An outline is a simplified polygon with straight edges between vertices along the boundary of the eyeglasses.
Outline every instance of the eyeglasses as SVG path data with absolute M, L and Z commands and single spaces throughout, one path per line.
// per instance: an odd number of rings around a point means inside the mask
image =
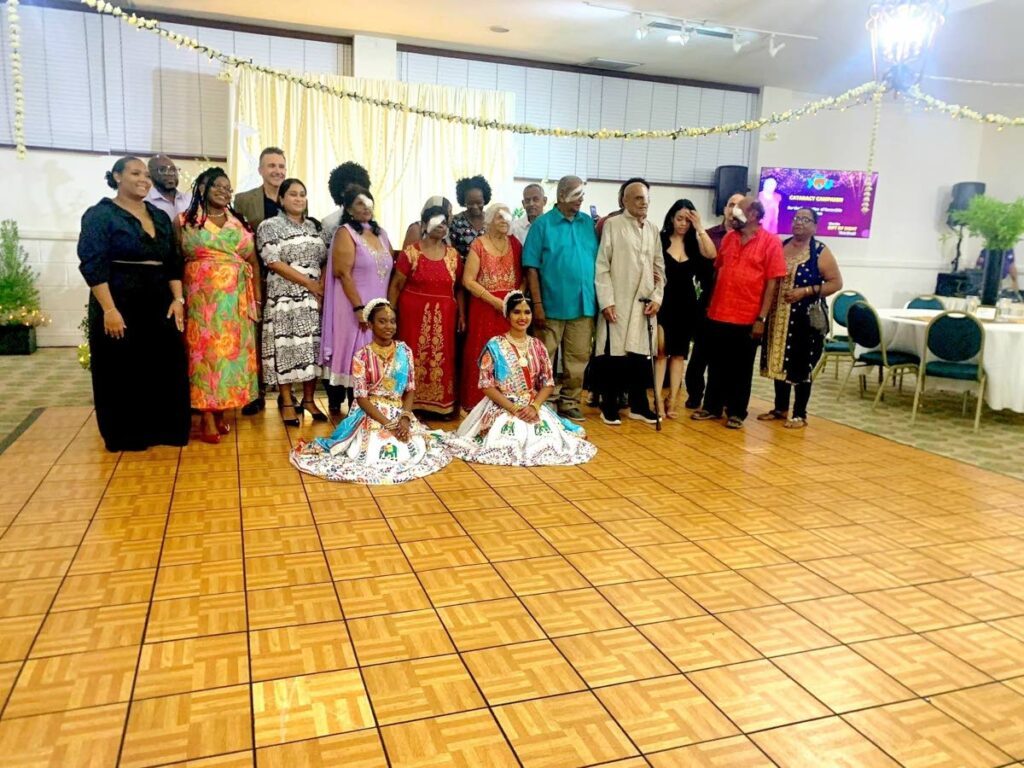
M 156 168 L 156 172 L 163 175 L 176 174 L 178 173 L 178 168 L 172 165 L 170 166 L 161 166 Z
M 215 184 L 210 188 L 213 190 L 231 195 L 233 194 L 233 190 L 230 186 Z
M 814 220 L 812 218 L 804 216 L 799 216 L 792 219 L 793 223 L 810 224 L 814 223 Z

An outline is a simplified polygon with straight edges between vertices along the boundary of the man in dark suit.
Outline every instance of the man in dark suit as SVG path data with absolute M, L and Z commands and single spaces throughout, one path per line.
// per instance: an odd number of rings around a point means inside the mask
M 258 172 L 264 182 L 260 186 L 235 195 L 234 207 L 255 230 L 263 220 L 276 216 L 280 208 L 278 204 L 278 189 L 286 177 L 286 159 L 282 149 L 275 147 L 267 147 L 260 153 Z M 257 399 L 242 407 L 242 415 L 254 415 L 265 407 L 265 387 L 262 369 L 262 324 L 257 322 L 257 356 L 259 367 L 259 394 Z M 262 295 L 266 296 L 266 276 L 261 264 Z

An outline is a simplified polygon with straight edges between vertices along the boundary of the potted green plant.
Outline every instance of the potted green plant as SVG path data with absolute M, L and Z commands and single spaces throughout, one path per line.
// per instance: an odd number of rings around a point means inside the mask
M 36 328 L 50 321 L 40 310 L 39 292 L 35 284 L 36 274 L 28 264 L 28 254 L 21 245 L 17 224 L 12 220 L 0 221 L 0 354 L 31 354 L 37 349 Z
M 954 223 L 964 226 L 973 236 L 980 237 L 984 242 L 986 257 L 981 300 L 984 305 L 994 305 L 998 298 L 1005 254 L 1014 247 L 1024 234 L 1024 197 L 1011 202 L 1002 202 L 984 194 L 972 198 L 966 210 L 954 212 L 952 216 Z

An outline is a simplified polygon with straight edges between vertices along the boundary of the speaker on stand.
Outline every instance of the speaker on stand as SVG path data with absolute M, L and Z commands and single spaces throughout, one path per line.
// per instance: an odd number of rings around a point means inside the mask
M 729 165 L 716 167 L 714 178 L 715 195 L 714 200 L 714 211 L 716 215 L 722 215 L 729 198 L 736 193 L 746 194 L 749 189 L 748 182 L 748 170 L 747 166 Z
M 955 257 L 952 266 L 952 272 L 956 273 L 959 269 L 963 236 L 963 226 L 956 223 L 953 217 L 954 212 L 966 210 L 970 202 L 974 197 L 985 193 L 986 185 L 981 182 L 960 182 L 953 185 L 951 192 L 951 200 L 947 212 L 947 225 L 958 230 L 958 237 Z

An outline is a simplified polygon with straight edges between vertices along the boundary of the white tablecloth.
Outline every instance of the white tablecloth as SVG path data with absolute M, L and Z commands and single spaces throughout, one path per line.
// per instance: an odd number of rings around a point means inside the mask
M 990 407 L 998 410 L 1007 409 L 1024 414 L 1024 323 L 982 322 L 985 338 L 983 366 L 986 374 L 985 400 Z M 887 349 L 918 354 L 924 359 L 925 335 L 928 321 L 939 312 L 933 310 L 883 309 L 878 312 Z M 960 391 L 965 386 L 962 382 L 926 378 L 926 386 Z M 979 319 L 990 317 L 993 310 L 982 308 L 978 314 Z M 928 361 L 936 358 L 928 352 Z

